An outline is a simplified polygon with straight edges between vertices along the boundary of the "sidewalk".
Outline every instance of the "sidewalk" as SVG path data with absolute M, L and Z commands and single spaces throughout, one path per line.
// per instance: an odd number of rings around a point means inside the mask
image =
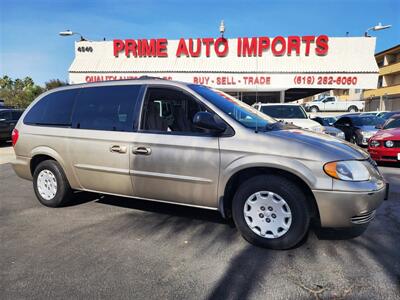
M 15 158 L 15 154 L 13 148 L 10 144 L 5 144 L 3 142 L 0 146 L 0 164 L 10 163 Z

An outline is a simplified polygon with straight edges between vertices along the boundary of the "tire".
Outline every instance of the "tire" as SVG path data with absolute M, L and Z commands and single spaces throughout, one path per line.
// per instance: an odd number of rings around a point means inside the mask
M 354 134 L 350 139 L 350 143 L 357 145 L 358 145 L 357 140 L 357 138 Z
M 58 207 L 65 206 L 72 198 L 72 190 L 67 179 L 65 174 L 62 168 L 59 163 L 53 160 L 46 160 L 42 162 L 35 168 L 33 176 L 33 185 L 36 196 L 40 203 L 46 206 L 51 207 Z
M 351 106 L 348 108 L 348 112 L 358 112 L 358 108 L 355 106 Z
M 313 106 L 310 108 L 310 112 L 315 113 L 319 112 L 319 108 L 317 106 Z
M 287 249 L 292 248 L 302 241 L 308 231 L 310 223 L 310 213 L 307 206 L 305 194 L 300 187 L 284 177 L 273 175 L 260 175 L 249 179 L 241 184 L 233 198 L 232 209 L 233 219 L 242 236 L 249 242 L 254 245 L 266 248 L 275 249 Z M 250 216 L 245 214 L 252 214 L 254 211 L 255 221 L 262 225 L 265 235 L 261 235 L 261 227 L 254 226 L 253 229 L 247 224 L 256 224 Z M 286 224 L 287 229 L 279 228 L 275 231 L 276 236 L 273 237 L 272 231 L 267 231 L 279 225 L 283 219 Z M 262 201 L 270 197 L 274 197 L 273 202 L 257 202 Z M 265 191 L 269 193 L 261 193 L 261 199 L 254 195 L 261 191 Z M 288 205 L 284 211 L 282 204 Z M 247 204 L 255 201 L 252 207 Z M 289 219 L 287 212 L 292 213 Z M 275 219 L 273 219 L 274 212 L 276 212 Z M 272 203 L 273 207 L 268 204 Z

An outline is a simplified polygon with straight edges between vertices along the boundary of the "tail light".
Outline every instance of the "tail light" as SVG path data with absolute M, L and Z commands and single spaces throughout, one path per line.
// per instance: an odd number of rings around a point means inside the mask
M 19 136 L 19 132 L 18 130 L 14 128 L 12 132 L 12 137 L 11 135 L 12 141 L 12 145 L 15 146 L 18 140 Z

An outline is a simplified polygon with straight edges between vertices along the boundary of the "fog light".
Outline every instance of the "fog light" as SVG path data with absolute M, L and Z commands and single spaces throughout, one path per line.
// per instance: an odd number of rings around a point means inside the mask
M 391 140 L 385 142 L 385 146 L 389 148 L 392 148 L 394 145 L 393 141 L 389 141 Z

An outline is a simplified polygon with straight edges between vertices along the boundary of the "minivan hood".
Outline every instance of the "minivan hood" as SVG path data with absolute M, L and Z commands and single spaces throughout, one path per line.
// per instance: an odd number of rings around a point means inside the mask
M 296 145 L 301 152 L 303 157 L 300 158 L 313 160 L 317 157 L 323 156 L 328 160 L 334 161 L 335 160 L 366 159 L 370 156 L 366 152 L 357 146 L 340 139 L 331 136 L 327 134 L 317 133 L 299 129 L 286 129 L 282 130 L 270 131 L 266 132 L 266 134 L 274 136 L 284 141 L 286 145 L 282 145 L 282 147 L 288 147 L 288 149 L 295 149 Z M 316 151 L 320 153 L 316 156 Z M 280 150 L 284 152 L 284 149 Z

